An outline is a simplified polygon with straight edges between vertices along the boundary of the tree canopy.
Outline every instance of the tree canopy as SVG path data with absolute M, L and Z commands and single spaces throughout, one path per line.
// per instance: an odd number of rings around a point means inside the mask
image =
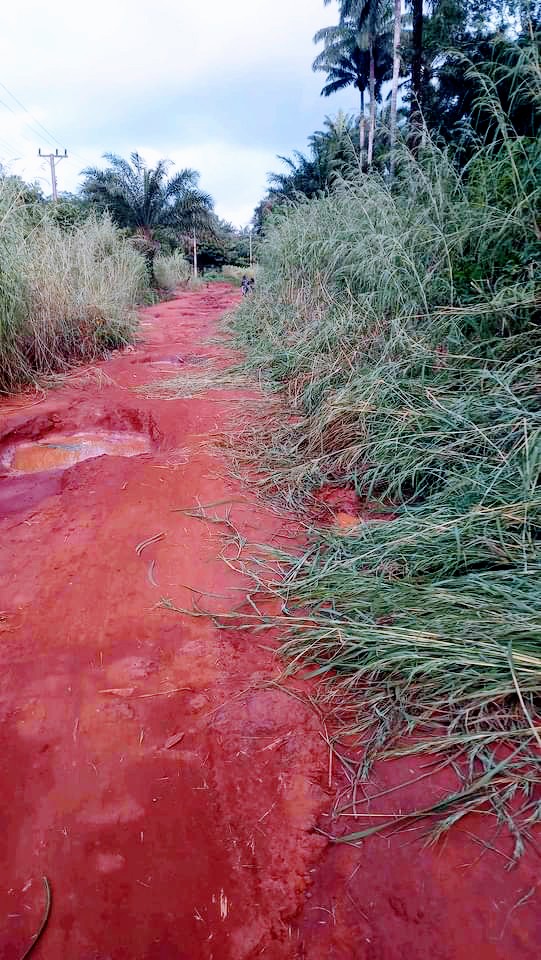
M 541 30 L 541 0 L 429 0 L 407 0 L 399 20 L 399 71 L 401 100 L 396 111 L 402 137 L 421 146 L 427 137 L 439 138 L 451 145 L 456 164 L 465 165 L 480 140 L 499 136 L 497 116 L 485 107 L 487 89 L 483 90 L 471 72 L 472 67 L 482 68 L 485 84 L 492 85 L 510 122 L 519 135 L 530 138 L 537 137 L 541 121 L 541 95 L 536 99 L 523 97 L 515 82 L 516 73 L 528 68 L 523 59 L 539 57 Z M 307 152 L 296 151 L 289 157 L 279 157 L 288 169 L 269 174 L 269 190 L 254 214 L 254 222 L 259 229 L 267 213 L 278 203 L 299 195 L 314 196 L 329 188 L 336 179 L 358 174 L 359 159 L 364 170 L 365 92 L 370 91 L 368 160 L 386 177 L 390 173 L 388 107 L 380 102 L 393 77 L 393 25 L 396 21 L 397 5 L 394 0 L 339 0 L 339 22 L 319 30 L 313 41 L 324 45 L 313 61 L 313 69 L 327 75 L 321 93 L 326 97 L 351 86 L 359 92 L 360 114 L 358 123 L 351 117 L 334 123 L 327 117 L 325 129 L 310 136 Z M 394 72 L 398 78 L 396 59 Z
M 171 229 L 178 233 L 189 233 L 193 225 L 209 228 L 213 224 L 213 205 L 211 197 L 198 187 L 199 173 L 187 167 L 168 177 L 171 161 L 160 159 L 154 168 L 148 167 L 139 153 L 133 152 L 128 160 L 112 153 L 106 153 L 104 157 L 110 166 L 103 168 L 88 168 L 83 171 L 85 178 L 82 189 L 83 196 L 99 209 L 108 211 L 118 225 L 141 234 L 149 239 L 154 239 L 159 231 Z

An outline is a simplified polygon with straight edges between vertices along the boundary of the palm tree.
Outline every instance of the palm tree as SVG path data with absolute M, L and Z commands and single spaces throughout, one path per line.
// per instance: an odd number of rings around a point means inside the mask
M 346 0 L 346 2 L 358 18 L 359 26 L 365 28 L 370 58 L 370 73 L 371 109 L 368 150 L 369 156 L 369 166 L 372 162 L 374 146 L 376 113 L 375 93 L 376 83 L 376 53 L 379 43 L 384 42 L 388 45 L 390 32 L 389 15 L 389 0 Z M 374 98 L 371 97 L 374 90 Z
M 397 103 L 400 67 L 400 49 L 402 17 L 402 0 L 394 0 L 394 20 L 393 43 L 393 65 L 391 99 L 390 128 L 390 177 L 393 178 L 395 166 L 396 158 L 397 110 Z
M 311 198 L 325 188 L 325 173 L 322 169 L 319 156 L 309 157 L 296 149 L 291 157 L 279 155 L 278 157 L 286 166 L 286 172 L 271 173 L 268 175 L 269 191 L 269 200 L 293 199 L 300 194 Z
M 392 43 L 392 69 L 389 148 L 390 158 L 390 179 L 394 176 L 396 157 L 397 115 L 398 90 L 401 65 L 400 49 L 402 32 L 402 0 L 392 0 L 392 11 L 393 36 Z M 363 21 L 367 24 L 369 35 L 374 37 L 383 32 L 390 13 L 390 0 L 341 0 L 341 16 L 347 16 L 354 12 L 358 16 L 360 25 Z M 418 47 L 414 51 L 415 68 L 412 72 L 412 82 L 414 73 L 417 87 L 413 94 L 420 98 L 422 47 L 422 0 L 408 0 L 412 4 L 414 32 L 414 43 Z
M 318 157 L 320 167 L 324 172 L 327 186 L 336 174 L 347 178 L 356 166 L 356 157 L 354 143 L 355 126 L 354 119 L 340 110 L 335 118 L 326 116 L 324 120 L 324 130 L 316 131 L 308 138 L 313 157 Z
M 424 0 L 406 0 L 407 4 L 411 10 L 411 49 L 410 53 L 411 75 L 411 97 L 410 112 L 411 122 L 414 127 L 420 128 L 423 124 L 425 101 L 426 77 L 423 73 L 425 54 L 425 19 L 423 7 L 437 17 L 443 28 L 437 53 L 437 59 L 441 63 L 441 54 L 445 49 L 450 50 L 455 46 L 454 40 L 457 26 L 463 22 L 467 16 L 467 0 Z M 427 17 L 427 24 L 431 24 L 431 18 Z M 486 18 L 490 19 L 487 11 Z
M 353 23 L 351 27 L 345 24 L 320 29 L 314 37 L 314 43 L 324 42 L 324 48 L 315 59 L 312 66 L 314 71 L 321 71 L 327 73 L 327 81 L 321 91 L 322 96 L 327 96 L 353 85 L 358 89 L 360 97 L 359 141 L 360 153 L 360 167 L 364 170 L 364 148 L 366 123 L 364 98 L 369 82 L 369 51 L 362 45 L 353 28 Z
M 294 151 L 293 157 L 278 157 L 286 164 L 287 170 L 282 173 L 270 173 L 268 179 L 270 189 L 267 198 L 269 202 L 295 199 L 300 195 L 311 197 L 316 196 L 328 187 L 336 175 L 348 176 L 357 162 L 353 143 L 354 123 L 352 118 L 340 112 L 335 119 L 325 118 L 324 125 L 325 129 L 312 134 L 309 139 L 309 154 L 305 155 L 299 151 Z
M 370 107 L 368 149 L 368 166 L 372 164 L 374 147 L 377 89 L 388 75 L 387 53 L 390 37 L 390 24 L 389 20 L 390 0 L 339 0 L 340 8 L 340 19 L 339 28 L 349 30 L 350 43 L 356 42 L 359 48 L 368 50 L 368 82 L 370 93 Z M 326 6 L 332 0 L 324 0 Z
M 148 168 L 140 154 L 133 152 L 129 161 L 115 154 L 107 153 L 103 157 L 110 163 L 106 169 L 86 168 L 83 172 L 85 179 L 82 188 L 83 196 L 99 209 L 107 210 L 118 225 L 133 232 L 152 269 L 154 257 L 159 247 L 159 236 L 165 232 L 173 233 L 177 240 L 179 235 L 188 236 L 194 228 L 212 229 L 214 217 L 212 200 L 209 195 L 198 188 L 199 175 L 196 171 L 186 168 L 168 178 L 167 173 L 172 162 L 160 159 L 154 168 Z
M 411 0 L 412 22 L 412 45 L 411 68 L 411 88 L 412 92 L 411 107 L 411 114 L 413 122 L 419 122 L 423 107 L 422 98 L 422 71 L 423 49 L 423 29 L 424 25 L 423 16 L 423 0 Z

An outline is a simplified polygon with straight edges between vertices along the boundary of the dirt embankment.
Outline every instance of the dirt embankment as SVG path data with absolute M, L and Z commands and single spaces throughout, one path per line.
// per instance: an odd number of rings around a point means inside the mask
M 210 360 L 226 364 L 227 349 L 208 343 L 219 317 L 239 296 L 228 287 L 217 285 L 143 311 L 140 344 L 76 376 L 35 404 L 23 398 L 4 403 L 0 410 L 1 660 L 0 680 L 3 880 L 0 890 L 0 957 L 20 960 L 38 928 L 44 907 L 43 875 L 49 878 L 53 895 L 51 916 L 32 956 L 46 960 L 241 960 L 259 956 L 275 960 L 365 960 L 496 960 L 537 957 L 537 860 L 532 852 L 514 870 L 506 871 L 507 845 L 499 853 L 479 844 L 477 826 L 455 832 L 439 847 L 425 848 L 417 834 L 372 839 L 360 849 L 330 847 L 315 828 L 334 829 L 327 816 L 342 780 L 336 767 L 329 776 L 328 748 L 302 682 L 274 685 L 281 668 L 262 634 L 219 628 L 209 619 L 175 613 L 160 606 L 162 596 L 190 609 L 195 596 L 217 611 L 232 610 L 248 584 L 220 558 L 219 527 L 174 509 L 219 502 L 210 513 L 230 516 L 244 538 L 290 545 L 296 523 L 260 506 L 227 476 L 226 466 L 205 440 L 242 408 L 242 393 L 215 392 L 174 401 L 147 399 L 130 388 Z M 372 793 L 412 776 L 409 761 L 379 774 Z M 425 780 L 406 794 L 411 807 L 426 803 Z M 385 809 L 399 809 L 395 794 Z

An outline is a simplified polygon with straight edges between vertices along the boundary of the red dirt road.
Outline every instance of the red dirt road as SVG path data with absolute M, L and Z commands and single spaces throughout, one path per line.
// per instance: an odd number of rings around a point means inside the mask
M 204 441 L 242 407 L 242 394 L 215 393 L 172 401 L 148 399 L 130 388 L 183 371 L 201 357 L 226 359 L 222 347 L 207 342 L 220 315 L 238 299 L 229 286 L 217 285 L 143 311 L 139 345 L 74 377 L 33 406 L 17 399 L 0 407 L 0 528 L 2 561 L 0 587 L 0 722 L 1 810 L 0 959 L 20 960 L 39 927 L 44 907 L 43 875 L 49 878 L 54 898 L 49 922 L 32 955 L 37 960 L 296 960 L 464 960 L 538 957 L 538 859 L 534 850 L 508 873 L 505 859 L 457 830 L 438 848 L 424 848 L 405 833 L 390 840 L 374 837 L 360 849 L 329 847 L 314 827 L 334 828 L 327 817 L 338 784 L 336 772 L 329 787 L 328 756 L 318 717 L 304 699 L 302 681 L 272 687 L 281 670 L 264 634 L 219 629 L 209 620 L 175 613 L 160 606 L 162 596 L 190 609 L 197 590 L 217 595 L 203 601 L 214 609 L 230 610 L 242 600 L 246 583 L 219 557 L 222 529 L 173 509 L 225 501 L 208 512 L 224 516 L 227 508 L 245 539 L 290 544 L 296 525 L 259 505 L 227 476 L 227 467 Z M 23 473 L 37 464 L 30 440 L 44 443 L 47 468 L 55 457 L 74 457 L 69 469 Z M 78 462 L 82 434 L 97 441 L 105 433 L 108 454 Z M 410 779 L 409 765 L 378 771 L 373 793 L 397 778 Z M 406 799 L 414 806 L 427 799 L 424 781 Z M 123 447 L 107 446 L 134 437 L 134 457 Z

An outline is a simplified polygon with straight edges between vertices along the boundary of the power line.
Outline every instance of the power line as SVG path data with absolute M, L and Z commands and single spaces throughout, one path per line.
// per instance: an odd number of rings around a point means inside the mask
M 32 120 L 44 131 L 48 139 L 54 141 L 58 146 L 62 147 L 61 142 L 39 121 L 9 89 L 5 84 L 0 81 L 0 85 Z M 78 158 L 86 166 L 93 166 L 92 162 L 78 154 L 72 151 L 72 155 Z M 0 98 L 0 103 L 16 117 L 16 114 L 12 107 Z M 39 137 L 43 136 L 35 129 L 25 122 L 25 127 Z M 32 142 L 21 130 L 20 135 L 31 144 Z
M 62 146 L 59 140 L 42 124 L 8 88 L 5 84 L 0 81 L 0 85 L 12 98 L 31 119 L 38 125 L 48 138 L 53 140 L 58 146 Z
M 23 125 L 31 132 L 34 134 L 34 137 L 39 138 L 43 135 L 35 128 L 31 127 L 31 125 L 27 122 L 23 121 Z M 18 117 L 16 113 L 10 105 L 0 98 L 0 104 L 3 106 L 16 117 Z M 25 140 L 35 146 L 35 141 L 32 140 L 21 130 L 17 133 Z
M 0 81 L 0 86 L 43 132 L 49 142 L 52 141 L 62 147 L 61 143 L 50 130 L 33 115 L 22 102 L 4 83 Z M 53 196 L 56 188 L 56 178 L 54 175 L 54 163 L 61 159 L 67 158 L 67 153 L 64 149 L 64 154 L 60 156 L 57 149 L 54 155 L 49 154 L 41 154 L 41 149 L 39 154 L 45 158 L 50 158 L 54 156 L 54 160 L 50 160 L 51 164 L 51 176 L 53 188 Z M 25 121 L 24 126 L 36 136 L 40 137 L 43 135 L 35 128 Z M 76 152 L 71 154 L 76 157 L 87 167 L 92 167 L 93 163 L 77 154 Z M 0 103 L 15 116 L 18 116 L 10 104 L 0 98 Z M 34 144 L 21 130 L 18 134 L 34 146 Z M 16 152 L 16 148 L 10 147 Z
M 0 138 L 0 145 L 2 145 L 4 149 L 6 149 L 10 152 L 16 153 L 20 153 L 21 151 L 11 143 L 4 138 Z
M 74 157 L 80 161 L 86 166 L 84 167 L 93 167 L 95 166 L 95 162 L 91 162 L 90 160 L 84 158 L 75 151 L 72 150 L 71 155 L 71 157 Z

